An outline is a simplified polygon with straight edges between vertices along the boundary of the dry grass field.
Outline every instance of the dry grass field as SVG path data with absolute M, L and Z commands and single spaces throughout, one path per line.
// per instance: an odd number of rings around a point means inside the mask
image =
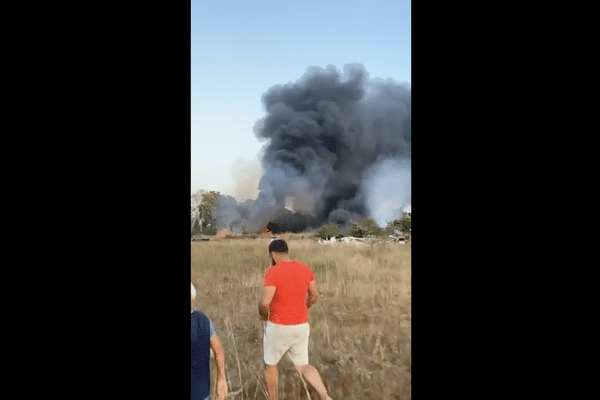
M 319 370 L 332 399 L 411 399 L 411 248 L 409 244 L 341 245 L 322 245 L 310 240 L 292 236 L 285 238 L 290 248 L 289 256 L 312 267 L 322 297 L 309 311 L 310 334 L 309 361 Z M 232 239 L 217 241 L 191 243 L 191 280 L 198 290 L 194 308 L 202 310 L 214 322 L 216 331 L 224 346 L 230 395 L 227 399 L 267 399 L 263 375 L 262 352 L 263 323 L 257 312 L 265 270 L 270 264 L 267 251 L 269 239 Z M 298 374 L 289 360 L 285 358 L 279 364 L 279 393 L 281 399 L 319 399 L 312 388 L 308 394 Z

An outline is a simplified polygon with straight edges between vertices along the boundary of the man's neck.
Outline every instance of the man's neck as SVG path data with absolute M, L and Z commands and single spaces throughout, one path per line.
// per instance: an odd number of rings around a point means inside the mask
M 277 260 L 275 265 L 276 265 L 280 263 L 294 261 L 288 256 L 282 256 Z

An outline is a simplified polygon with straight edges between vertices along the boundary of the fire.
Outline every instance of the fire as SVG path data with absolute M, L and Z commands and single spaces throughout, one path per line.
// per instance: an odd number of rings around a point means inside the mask
M 261 232 L 261 237 L 268 238 L 270 238 L 274 236 L 272 232 L 267 228 Z
M 214 236 L 217 238 L 224 238 L 230 236 L 241 236 L 241 234 L 239 233 L 234 232 L 228 229 L 222 229 Z

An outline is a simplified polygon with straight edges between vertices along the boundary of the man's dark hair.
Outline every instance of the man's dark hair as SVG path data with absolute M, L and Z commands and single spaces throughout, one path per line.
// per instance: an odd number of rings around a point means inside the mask
M 288 248 L 287 244 L 284 240 L 278 239 L 272 241 L 269 245 L 269 252 L 287 253 L 288 252 Z

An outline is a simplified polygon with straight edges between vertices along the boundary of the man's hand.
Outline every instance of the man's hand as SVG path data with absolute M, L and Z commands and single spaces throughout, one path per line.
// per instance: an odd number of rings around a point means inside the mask
M 319 295 L 319 290 L 317 289 L 315 281 L 314 280 L 309 283 L 307 302 L 306 300 L 307 309 L 310 309 L 311 306 L 315 304 L 315 303 L 318 299 Z
M 263 286 L 263 292 L 262 297 L 259 303 L 259 314 L 262 321 L 267 321 L 270 311 L 270 304 L 275 294 L 276 286 Z
M 261 321 L 266 322 L 268 319 L 268 311 L 265 315 L 259 308 L 259 312 Z
M 224 400 L 228 392 L 227 382 L 226 381 L 225 377 L 219 377 L 221 378 L 217 378 L 216 388 L 217 398 L 220 400 Z

